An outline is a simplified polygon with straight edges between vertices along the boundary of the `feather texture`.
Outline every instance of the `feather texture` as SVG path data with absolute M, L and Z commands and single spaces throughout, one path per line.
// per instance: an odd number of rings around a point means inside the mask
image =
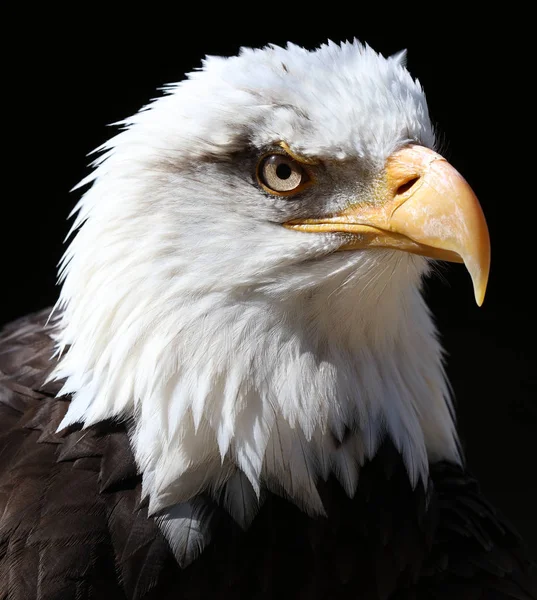
M 471 600 L 535 600 L 536 576 L 518 537 L 481 496 L 476 482 L 457 465 L 443 462 L 431 466 L 429 486 L 411 486 L 401 455 L 389 440 L 382 443 L 373 459 L 364 461 L 356 493 L 352 500 L 332 476 L 320 483 L 317 490 L 328 517 L 312 518 L 284 499 L 267 491 L 255 519 L 246 509 L 232 518 L 219 506 L 227 494 L 253 494 L 245 477 L 232 476 L 222 494 L 212 499 L 199 497 L 193 506 L 171 508 L 165 516 L 149 517 L 128 439 L 128 423 L 104 422 L 81 431 L 77 426 L 57 434 L 49 433 L 66 412 L 69 397 L 54 398 L 52 388 L 42 386 L 50 367 L 52 343 L 44 326 L 46 311 L 12 324 L 0 335 L 0 599 L 5 600 L 83 600 L 92 598 L 138 600 L 165 600 L 238 597 L 267 599 L 276 597 L 317 599 L 358 598 L 365 600 L 412 600 L 465 598 Z M 167 520 L 163 535 L 156 520 Z
M 214 510 L 206 499 L 201 496 L 197 496 L 191 501 L 174 505 L 157 516 L 156 520 L 168 542 L 179 566 L 184 568 L 189 565 L 199 556 L 210 540 L 211 521 Z

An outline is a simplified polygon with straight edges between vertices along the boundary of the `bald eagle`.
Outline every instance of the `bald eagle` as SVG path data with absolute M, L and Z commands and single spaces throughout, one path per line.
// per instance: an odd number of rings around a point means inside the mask
M 244 49 L 234 58 L 209 57 L 200 69 L 122 124 L 121 132 L 102 146 L 92 172 L 79 186 L 89 186 L 76 207 L 71 241 L 59 268 L 61 291 L 57 306 L 10 324 L 0 336 L 0 598 L 13 600 L 286 598 L 383 600 L 438 599 L 536 599 L 535 569 L 517 534 L 484 499 L 464 464 L 437 334 L 420 288 L 434 260 L 464 262 L 471 276 L 478 305 L 483 302 L 490 264 L 489 236 L 482 210 L 467 182 L 435 150 L 435 138 L 423 90 L 405 68 L 404 53 L 385 58 L 355 41 L 308 51 L 296 46 Z

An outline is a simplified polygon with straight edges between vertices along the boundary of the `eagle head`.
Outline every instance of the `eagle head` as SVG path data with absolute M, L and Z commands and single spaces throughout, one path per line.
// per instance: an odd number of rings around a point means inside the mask
M 434 151 L 435 138 L 423 90 L 404 67 L 404 54 L 385 58 L 355 41 L 308 51 L 296 46 L 244 49 L 234 58 L 208 57 L 200 68 L 122 124 L 122 131 L 102 146 L 92 174 L 79 185 L 92 184 L 76 206 L 75 234 L 60 266 L 62 288 L 57 310 L 57 347 L 60 358 L 53 377 L 66 380 L 62 392 L 73 396 L 62 427 L 80 421 L 85 427 L 109 417 L 129 421 L 132 446 L 151 512 L 173 518 L 172 508 L 191 502 L 202 493 L 218 499 L 241 526 L 248 527 L 267 490 L 284 495 L 311 514 L 324 513 L 316 482 L 334 474 L 351 497 L 356 489 L 360 468 L 388 436 L 402 455 L 412 484 L 427 477 L 429 460 L 461 460 L 435 327 L 420 292 L 431 258 L 465 262 L 472 277 L 478 302 L 483 300 L 489 265 L 489 237 L 479 203 L 460 175 Z

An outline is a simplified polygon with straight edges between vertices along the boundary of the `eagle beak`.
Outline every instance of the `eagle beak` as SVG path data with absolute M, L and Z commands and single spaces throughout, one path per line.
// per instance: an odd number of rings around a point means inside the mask
M 318 219 L 294 220 L 284 224 L 287 228 L 305 232 L 346 234 L 347 242 L 339 249 L 351 250 L 375 247 L 391 248 L 425 256 L 433 259 L 464 263 L 472 278 L 476 301 L 479 306 L 483 303 L 488 279 L 490 264 L 490 240 L 487 226 L 480 204 L 468 183 L 442 156 L 424 147 L 412 145 L 393 153 L 387 160 L 384 175 L 376 185 L 370 201 L 352 204 L 338 214 Z

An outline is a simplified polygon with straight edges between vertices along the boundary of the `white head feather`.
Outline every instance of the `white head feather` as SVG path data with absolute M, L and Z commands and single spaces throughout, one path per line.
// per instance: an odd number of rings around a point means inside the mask
M 311 53 L 294 45 L 242 51 L 237 58 L 208 58 L 201 69 L 124 123 L 124 131 L 103 146 L 93 174 L 80 184 L 93 183 L 77 206 L 76 234 L 62 261 L 58 351 L 63 354 L 54 376 L 67 380 L 62 392 L 74 395 L 62 427 L 78 421 L 86 426 L 108 418 L 133 418 L 132 445 L 152 512 L 191 498 L 203 490 L 223 498 L 229 512 L 245 527 L 253 516 L 263 487 L 285 494 L 312 514 L 324 511 L 315 484 L 333 471 L 351 496 L 356 486 L 360 467 L 387 434 L 402 452 L 412 483 L 427 476 L 429 460 L 460 458 L 435 328 L 419 289 L 428 264 L 423 258 L 391 250 L 336 251 L 343 239 L 335 234 L 313 235 L 284 229 L 280 224 L 292 218 L 339 209 L 381 171 L 389 154 L 411 141 L 433 148 L 434 136 L 423 92 L 404 67 L 401 55 L 386 59 L 356 42 L 337 45 L 330 43 Z M 325 164 L 325 179 L 296 199 L 272 197 L 255 184 L 255 166 L 262 152 L 283 139 L 300 154 L 320 158 Z M 249 480 L 250 500 L 242 508 L 233 498 L 235 484 Z

